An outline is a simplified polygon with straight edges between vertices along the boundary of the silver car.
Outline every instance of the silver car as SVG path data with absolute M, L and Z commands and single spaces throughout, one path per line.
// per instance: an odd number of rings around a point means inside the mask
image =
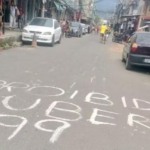
M 81 22 L 71 22 L 70 27 L 73 34 L 73 36 L 80 37 L 82 36 L 82 27 L 80 23 Z

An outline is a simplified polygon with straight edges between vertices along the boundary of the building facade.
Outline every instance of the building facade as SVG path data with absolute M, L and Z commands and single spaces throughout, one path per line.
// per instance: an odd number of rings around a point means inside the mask
M 81 13 L 82 11 L 81 20 L 83 22 L 87 22 L 91 20 L 93 13 L 94 4 L 94 0 L 82 0 L 81 3 Z
M 1 15 L 1 22 L 4 22 L 3 24 L 9 24 L 10 20 L 10 8 L 11 2 L 14 2 L 18 8 L 19 10 L 20 8 L 23 10 L 24 16 L 24 22 L 25 24 L 35 17 L 47 17 L 54 18 L 58 20 L 64 19 L 69 20 L 80 20 L 80 6 L 79 1 L 81 0 L 0 0 L 0 8 L 2 9 L 3 13 L 3 15 Z M 3 17 L 3 21 L 2 20 Z
M 125 0 L 118 4 L 118 5 L 116 9 L 115 18 L 115 23 L 121 24 L 120 25 L 122 29 L 123 27 L 123 30 L 127 30 L 129 28 L 134 28 L 134 30 L 136 30 L 143 25 L 143 22 L 146 14 L 147 16 L 149 12 L 149 6 L 146 4 L 148 4 L 150 0 Z
M 145 0 L 145 3 L 143 15 L 141 18 L 141 23 L 144 27 L 144 25 L 148 25 L 150 30 L 150 0 Z
M 0 24 L 3 25 L 3 29 L 5 29 L 7 23 L 7 25 L 9 25 L 10 19 L 10 8 L 11 2 L 14 2 L 16 6 L 17 6 L 19 10 L 21 9 L 24 15 L 24 24 L 28 23 L 32 18 L 37 17 L 48 17 L 57 19 L 58 21 L 63 20 L 63 19 L 72 21 L 72 20 L 86 23 L 90 21 L 92 17 L 93 10 L 94 4 L 94 0 L 0 0 L 0 7 L 2 11 L 3 11 L 0 19 L 2 19 L 0 21 L 4 23 Z M 2 30 L 2 26 L 0 26 L 0 30 Z

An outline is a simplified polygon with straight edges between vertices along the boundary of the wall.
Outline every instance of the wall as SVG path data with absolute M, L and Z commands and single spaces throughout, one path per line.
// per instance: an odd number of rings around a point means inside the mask
M 82 0 L 82 4 L 83 14 L 82 18 L 84 19 L 85 17 L 85 19 L 90 18 L 92 17 L 92 13 L 94 4 L 93 5 L 94 1 L 95 0 Z
M 147 0 L 145 3 L 145 8 L 144 13 L 146 16 L 150 16 L 150 0 Z

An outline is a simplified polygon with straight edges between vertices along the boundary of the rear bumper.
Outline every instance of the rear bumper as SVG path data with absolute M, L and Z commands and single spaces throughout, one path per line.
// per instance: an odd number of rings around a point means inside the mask
M 129 54 L 128 58 L 129 56 L 129 60 L 132 65 L 143 66 L 150 67 L 150 56 L 139 55 L 135 54 Z

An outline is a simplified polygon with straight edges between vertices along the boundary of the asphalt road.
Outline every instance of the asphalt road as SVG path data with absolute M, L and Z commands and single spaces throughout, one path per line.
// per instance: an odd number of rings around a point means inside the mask
M 122 45 L 113 43 L 110 38 L 106 45 L 100 43 L 97 35 L 87 35 L 81 38 L 75 38 L 63 39 L 62 43 L 56 45 L 52 48 L 47 46 L 39 46 L 36 48 L 32 48 L 28 45 L 22 47 L 0 52 L 0 96 L 1 100 L 0 107 L 0 150 L 150 150 L 150 70 L 137 67 L 130 71 L 125 70 L 125 66 L 121 61 L 121 53 Z

